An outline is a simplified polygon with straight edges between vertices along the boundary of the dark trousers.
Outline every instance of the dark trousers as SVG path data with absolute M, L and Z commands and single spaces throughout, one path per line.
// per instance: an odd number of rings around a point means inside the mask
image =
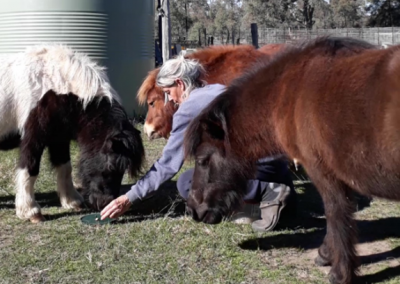
M 244 200 L 248 202 L 260 202 L 267 189 L 268 191 L 268 183 L 275 183 L 284 184 L 290 187 L 292 192 L 294 193 L 294 189 L 292 180 L 288 165 L 286 161 L 278 159 L 273 160 L 268 159 L 264 160 L 258 160 L 257 165 L 256 179 L 249 180 L 247 186 L 247 192 L 245 196 L 244 195 Z M 190 189 L 194 171 L 194 169 L 189 169 L 180 175 L 177 182 L 177 187 L 180 194 L 185 200 L 188 198 L 189 191 Z

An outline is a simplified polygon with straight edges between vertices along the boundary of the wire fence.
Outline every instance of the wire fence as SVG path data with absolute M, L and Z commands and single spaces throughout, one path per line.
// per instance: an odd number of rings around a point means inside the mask
M 315 29 L 311 30 L 305 29 L 278 29 L 268 28 L 258 29 L 258 42 L 259 46 L 271 43 L 288 43 L 299 40 L 303 40 L 314 39 L 320 36 L 327 36 L 350 37 L 364 40 L 372 44 L 386 46 L 400 44 L 400 27 L 394 27 L 382 28 L 376 27 L 378 28 L 354 28 L 332 29 Z M 252 43 L 252 37 L 250 29 L 245 32 L 245 35 L 241 43 Z
M 377 27 L 375 28 L 353 28 L 331 29 L 315 29 L 311 30 L 305 29 L 287 29 L 265 28 L 258 28 L 257 32 L 258 38 L 258 46 L 260 46 L 271 43 L 288 43 L 300 40 L 307 40 L 316 38 L 320 36 L 327 36 L 350 37 L 364 40 L 370 43 L 386 47 L 392 45 L 400 44 L 400 27 L 389 27 L 381 28 Z M 237 43 L 244 44 L 252 44 L 252 36 L 250 28 L 244 31 L 242 30 L 234 40 L 230 39 L 228 43 L 226 35 L 218 35 L 213 38 L 213 44 L 216 45 Z M 188 48 L 197 48 L 197 47 L 210 45 L 210 34 L 206 38 L 201 38 L 201 45 L 198 40 L 187 41 L 174 38 L 173 37 L 172 42 Z

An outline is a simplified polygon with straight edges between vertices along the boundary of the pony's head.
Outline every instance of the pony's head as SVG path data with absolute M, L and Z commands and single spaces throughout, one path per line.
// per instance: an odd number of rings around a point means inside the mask
M 187 202 L 187 210 L 192 216 L 194 220 L 210 224 L 220 223 L 222 219 L 240 207 L 244 196 L 247 184 L 247 177 L 251 174 L 253 169 L 250 163 L 245 162 L 232 152 L 228 134 L 228 128 L 225 111 L 229 104 L 229 100 L 221 100 L 222 94 L 220 97 L 215 99 L 204 111 L 191 122 L 185 135 L 184 145 L 185 149 L 185 157 L 194 157 L 195 161 L 194 173 L 190 190 Z
M 157 69 L 150 71 L 147 77 L 146 77 L 139 90 L 137 96 L 139 103 L 143 105 L 147 103 L 148 110 L 144 127 L 144 131 L 149 139 L 168 138 L 172 128 L 172 118 L 178 107 L 172 102 L 165 100 L 165 96 L 161 88 L 156 85 L 156 78 L 160 68 Z
M 96 210 L 100 210 L 105 207 L 108 203 L 120 195 L 120 189 L 123 176 L 127 172 L 132 178 L 140 173 L 144 157 L 144 149 L 139 131 L 131 123 L 121 105 L 116 100 L 111 103 L 103 99 L 97 106 L 89 105 L 85 112 L 89 120 L 84 125 L 78 138 L 81 150 L 81 155 L 79 163 L 79 174 L 83 189 L 83 194 L 91 207 Z
M 206 70 L 206 74 L 201 79 L 209 84 L 219 83 L 227 85 L 234 79 L 240 75 L 254 63 L 262 58 L 267 58 L 278 51 L 283 45 L 270 46 L 259 51 L 251 45 L 226 45 L 222 46 L 213 46 L 198 50 L 185 56 L 186 58 L 198 60 Z M 162 138 L 168 138 L 172 128 L 172 117 L 179 107 L 171 102 L 165 102 L 165 97 L 161 88 L 157 87 L 156 82 L 156 78 L 160 69 L 158 68 L 149 72 L 138 91 L 137 98 L 142 105 L 147 104 L 148 110 L 144 130 L 145 134 L 151 139 Z

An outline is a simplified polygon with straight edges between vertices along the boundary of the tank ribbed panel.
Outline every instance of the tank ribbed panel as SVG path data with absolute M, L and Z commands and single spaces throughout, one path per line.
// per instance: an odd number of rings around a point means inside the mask
M 106 14 L 100 13 L 78 12 L 61 12 L 48 11 L 44 12 L 30 12 L 8 13 L 0 14 L 0 53 L 12 53 L 24 51 L 26 47 L 38 44 L 53 42 L 61 43 L 69 46 L 79 51 L 89 54 L 92 58 L 101 60 L 106 58 L 107 50 L 107 33 L 108 19 Z

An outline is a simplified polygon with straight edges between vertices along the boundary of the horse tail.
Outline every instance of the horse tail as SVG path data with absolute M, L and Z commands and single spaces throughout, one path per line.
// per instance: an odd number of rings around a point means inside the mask
M 42 97 L 50 88 L 59 94 L 65 94 L 72 93 L 81 99 L 84 107 L 96 97 L 102 97 L 107 98 L 110 102 L 114 99 L 120 102 L 120 99 L 117 93 L 112 87 L 106 72 L 106 68 L 100 65 L 89 57 L 87 54 L 75 51 L 68 47 L 61 45 L 45 45 L 41 46 L 35 46 L 27 49 L 26 53 L 30 59 L 37 62 L 36 68 L 42 69 L 37 71 L 42 75 L 41 80 Z

